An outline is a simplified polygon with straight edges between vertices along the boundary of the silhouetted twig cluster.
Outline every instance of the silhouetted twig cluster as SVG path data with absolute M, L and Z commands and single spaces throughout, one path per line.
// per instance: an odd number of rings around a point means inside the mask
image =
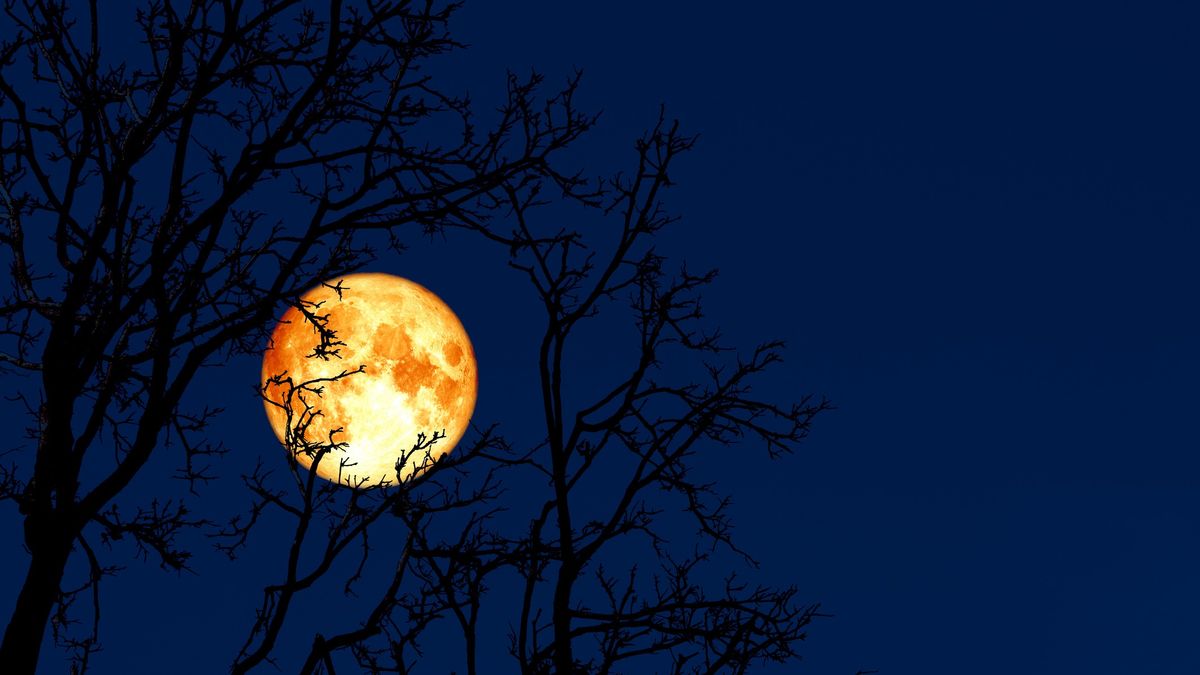
M 361 577 L 376 520 L 388 514 L 401 522 L 388 547 L 397 554 L 391 583 L 358 625 L 339 634 L 316 634 L 303 672 L 333 671 L 337 654 L 344 651 L 369 672 L 408 672 L 418 664 L 423 636 L 444 621 L 461 634 L 465 673 L 481 673 L 480 616 L 492 586 L 518 584 L 520 602 L 510 613 L 510 653 L 521 673 L 744 672 L 756 663 L 791 660 L 818 608 L 798 600 L 795 589 L 756 585 L 729 571 L 729 562 L 756 563 L 734 542 L 730 503 L 714 482 L 701 479 L 707 454 L 722 459 L 757 442 L 768 459 L 790 452 L 826 403 L 805 398 L 792 405 L 778 405 L 752 397 L 753 378 L 780 361 L 781 343 L 768 342 L 740 355 L 703 328 L 699 293 L 716 274 L 670 273 L 650 244 L 655 234 L 674 221 L 661 204 L 671 162 L 694 143 L 662 121 L 637 146 L 637 172 L 597 184 L 567 184 L 566 197 L 618 223 L 613 240 L 593 246 L 582 231 L 537 232 L 533 221 L 541 183 L 527 180 L 501 186 L 507 199 L 484 203 L 485 211 L 516 224 L 505 237 L 483 219 L 467 226 L 506 247 L 512 266 L 527 276 L 546 310 L 546 327 L 540 338 L 538 371 L 545 436 L 518 451 L 488 428 L 472 445 L 452 453 L 412 479 L 370 489 L 348 490 L 294 471 L 292 497 L 270 488 L 262 471 L 246 478 L 256 500 L 244 525 L 235 522 L 223 535 L 240 544 L 259 513 L 274 506 L 294 516 L 297 530 L 284 581 L 267 587 L 264 603 L 234 670 L 242 673 L 268 658 L 292 597 L 309 589 L 358 538 L 363 558 L 343 590 L 350 594 Z M 564 355 L 582 325 L 607 319 L 634 325 L 627 369 L 601 382 Z M 303 413 L 289 418 L 288 448 L 321 461 L 343 449 L 334 438 L 307 440 L 308 419 L 319 413 L 320 396 L 303 400 Z M 324 552 L 306 574 L 296 569 L 302 545 L 321 508 L 328 527 Z M 526 500 L 544 484 L 540 506 L 525 515 L 504 499 L 500 487 L 519 481 Z M 302 394 L 320 383 L 294 383 L 276 375 L 267 384 Z M 591 401 L 567 408 L 565 388 L 593 393 Z M 417 438 L 411 452 L 427 452 L 436 436 Z M 645 556 L 629 560 L 639 541 Z
M 0 239 L 10 267 L 10 288 L 0 304 L 0 366 L 27 377 L 17 394 L 30 419 L 29 443 L 0 458 L 0 499 L 14 503 L 24 518 L 30 565 L 0 649 L 5 672 L 33 673 L 47 625 L 83 673 L 100 645 L 101 580 L 117 571 L 105 549 L 130 543 L 133 554 L 172 570 L 189 569 L 184 533 L 204 530 L 230 559 L 239 555 L 267 516 L 287 518 L 293 535 L 231 661 L 238 674 L 274 661 L 297 599 L 353 560 L 340 591 L 370 597 L 361 616 L 313 633 L 301 673 L 333 672 L 340 661 L 370 672 L 412 672 L 434 627 L 449 626 L 462 637 L 464 672 L 487 672 L 497 656 L 479 654 L 483 608 L 499 583 L 519 591 L 510 618 L 509 657 L 521 673 L 740 672 L 762 662 L 791 660 L 818 608 L 798 600 L 795 589 L 756 585 L 729 571 L 754 562 L 735 542 L 729 499 L 708 476 L 724 462 L 749 462 L 752 444 L 773 458 L 791 451 L 826 403 L 806 398 L 784 406 L 753 396 L 754 378 L 780 361 L 781 343 L 736 352 L 704 326 L 699 294 L 716 273 L 673 272 L 653 241 L 675 219 L 662 205 L 673 163 L 696 142 L 664 118 L 635 145 L 635 169 L 602 181 L 559 169 L 554 158 L 595 123 L 573 106 L 578 75 L 557 94 L 541 97 L 541 76 L 511 77 L 493 125 L 478 129 L 468 100 L 446 93 L 420 66 L 459 46 L 446 30 L 454 4 L 334 0 L 319 7 L 298 0 L 147 2 L 135 14 L 145 48 L 134 56 L 111 60 L 98 2 L 7 0 L 0 44 Z M 314 329 L 313 359 L 339 360 L 346 342 L 329 327 L 330 306 L 298 301 L 305 290 L 326 281 L 341 299 L 340 277 L 372 260 L 371 233 L 382 232 L 397 251 L 410 224 L 427 234 L 457 227 L 498 245 L 545 307 L 545 328 L 535 337 L 542 431 L 518 442 L 502 438 L 495 427 L 478 428 L 452 453 L 433 460 L 440 430 L 397 442 L 397 479 L 355 484 L 341 429 L 313 436 L 327 384 L 363 374 L 357 363 L 328 378 L 301 381 L 277 372 L 263 384 L 263 398 L 286 411 L 285 445 L 292 460 L 276 469 L 262 464 L 242 478 L 252 502 L 245 513 L 219 526 L 193 513 L 184 494 L 166 494 L 148 504 L 127 504 L 128 486 L 164 448 L 180 448 L 177 475 L 194 495 L 213 479 L 226 447 L 209 437 L 217 409 L 194 404 L 186 395 L 201 367 L 260 350 L 277 309 L 290 302 Z M 577 363 L 588 327 L 605 322 L 632 327 L 630 343 L 611 347 L 628 365 L 601 381 Z M 548 203 L 564 201 L 580 209 L 587 227 L 565 228 Z M 284 223 L 275 206 L 281 195 L 304 206 L 306 219 Z M 316 465 L 336 461 L 345 485 L 300 468 L 299 458 Z M 383 587 L 364 588 L 381 551 L 390 574 Z M 84 577 L 72 580 L 67 561 L 83 556 Z M 508 485 L 522 485 L 522 501 L 506 500 Z M 437 143 L 448 119 L 456 132 Z M 406 481 L 398 468 L 419 467 Z
M 704 454 L 742 458 L 748 446 L 757 441 L 773 459 L 806 437 L 811 421 L 828 404 L 807 398 L 784 407 L 752 397 L 752 379 L 780 360 L 781 343 L 769 341 L 741 357 L 703 328 L 699 292 L 716 274 L 670 273 L 652 244 L 656 234 L 676 220 L 662 205 L 673 162 L 696 142 L 661 117 L 658 125 L 635 145 L 636 169 L 595 184 L 569 186 L 565 196 L 615 225 L 592 233 L 537 225 L 545 182 L 534 178 L 505 182 L 503 199 L 489 204 L 491 217 L 467 226 L 507 246 L 512 266 L 526 275 L 546 310 L 546 326 L 540 340 L 539 371 L 546 436 L 529 465 L 545 478 L 546 498 L 521 535 L 508 541 L 526 589 L 512 640 L 512 652 L 525 672 L 743 672 L 756 662 L 789 660 L 817 608 L 797 602 L 794 588 L 777 589 L 749 584 L 732 575 L 714 587 L 699 571 L 724 549 L 753 564 L 753 559 L 734 544 L 728 498 L 699 476 Z M 586 324 L 631 319 L 637 331 L 628 349 L 629 367 L 603 382 L 580 381 L 591 373 L 566 355 L 573 344 L 579 354 Z M 654 571 L 607 552 L 637 537 L 660 563 Z M 667 512 L 678 507 L 690 517 L 696 536 L 678 539 L 681 527 Z M 569 405 L 566 388 L 594 392 L 589 402 Z M 499 236 L 494 222 L 502 218 L 516 224 L 509 235 Z
M 374 256 L 364 232 L 381 231 L 399 249 L 406 225 L 428 232 L 460 220 L 473 201 L 523 173 L 557 177 L 550 159 L 592 123 L 569 107 L 569 95 L 538 102 L 537 81 L 512 79 L 494 126 L 477 128 L 468 101 L 441 90 L 420 67 L 425 60 L 459 47 L 445 29 L 454 4 L 333 0 L 329 2 L 204 0 L 182 4 L 152 0 L 135 9 L 61 0 L 5 0 L 0 30 L 0 244 L 5 251 L 9 287 L 0 304 L 0 367 L 26 376 L 16 392 L 30 415 L 30 442 L 4 459 L 0 497 L 16 503 L 24 518 L 30 565 L 0 649 L 6 673 L 33 672 L 49 618 L 70 602 L 67 560 L 90 552 L 97 537 L 130 541 L 164 555 L 170 566 L 187 563 L 182 552 L 168 552 L 179 529 L 197 524 L 191 517 L 142 505 L 140 519 L 117 521 L 110 511 L 152 456 L 169 444 L 181 448 L 179 476 L 194 490 L 211 478 L 222 447 L 205 441 L 212 410 L 195 411 L 185 394 L 200 368 L 261 348 L 267 324 L 281 304 L 323 281 L 360 267 Z M 115 22 L 135 22 L 141 45 L 116 45 Z M 277 208 L 281 198 L 292 203 L 286 224 Z M 77 667 L 85 665 L 90 647 L 85 644 Z M 138 505 L 121 505 L 120 512 L 139 512 Z

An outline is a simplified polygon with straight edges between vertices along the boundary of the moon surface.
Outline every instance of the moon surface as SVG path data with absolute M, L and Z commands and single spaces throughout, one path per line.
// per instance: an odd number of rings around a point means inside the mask
M 285 443 L 290 407 L 294 429 L 306 408 L 300 397 L 322 413 L 314 418 L 303 436 L 310 442 L 328 442 L 330 431 L 343 428 L 333 439 L 348 444 L 344 450 L 329 451 L 316 465 L 319 477 L 349 485 L 367 487 L 407 480 L 429 462 L 425 452 L 411 452 L 420 435 L 446 434 L 429 449 L 434 460 L 451 451 L 467 430 L 477 397 L 477 365 L 472 345 L 460 320 L 442 300 L 423 286 L 398 276 L 376 273 L 352 274 L 328 283 L 341 286 L 341 295 L 324 284 L 304 294 L 303 301 L 323 304 L 308 311 L 316 315 L 328 315 L 328 327 L 336 333 L 340 358 L 310 358 L 320 339 L 311 322 L 295 307 L 289 308 L 273 331 L 270 347 L 264 353 L 262 372 L 267 417 L 277 437 Z M 275 385 L 270 379 L 283 374 L 293 385 L 357 369 L 361 364 L 366 371 L 314 386 L 325 387 L 321 395 L 303 390 L 288 403 L 288 380 Z M 297 462 L 311 470 L 313 457 L 297 451 Z

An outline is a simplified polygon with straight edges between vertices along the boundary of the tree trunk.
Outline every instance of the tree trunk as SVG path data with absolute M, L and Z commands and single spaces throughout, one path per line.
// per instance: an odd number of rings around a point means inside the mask
M 474 625 L 471 629 L 465 636 L 466 667 L 467 675 L 477 675 L 476 660 L 476 638 L 474 632 Z
M 70 543 L 66 545 L 51 544 L 39 548 L 31 557 L 27 574 L 0 648 L 0 662 L 3 666 L 3 672 L 10 675 L 33 675 L 36 671 L 39 656 L 49 617 L 58 597 L 61 581 L 71 549 Z
M 576 672 L 573 655 L 572 642 L 570 632 L 571 625 L 570 604 L 573 579 L 568 580 L 566 576 L 567 572 L 560 568 L 560 575 L 556 587 L 553 602 L 553 615 L 552 619 L 554 634 L 553 663 L 555 675 L 572 675 Z

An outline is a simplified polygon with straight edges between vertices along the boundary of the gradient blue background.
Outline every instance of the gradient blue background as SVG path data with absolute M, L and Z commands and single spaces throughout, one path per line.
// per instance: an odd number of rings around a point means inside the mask
M 652 122 L 660 102 L 702 141 L 678 172 L 670 203 L 686 217 L 659 247 L 723 274 L 708 296 L 708 314 L 734 342 L 784 337 L 789 359 L 760 392 L 780 399 L 809 391 L 830 396 L 839 409 L 819 419 L 810 442 L 781 464 L 735 463 L 726 472 L 737 502 L 742 543 L 762 558 L 761 579 L 795 584 L 836 617 L 814 624 L 800 672 L 847 674 L 871 667 L 890 675 L 1200 672 L 1200 460 L 1196 429 L 1200 374 L 1197 291 L 1200 286 L 1200 109 L 1197 36 L 1200 16 L 1188 3 L 854 2 L 760 5 L 657 3 L 473 2 L 460 13 L 455 32 L 472 47 L 444 61 L 441 73 L 487 107 L 501 95 L 504 70 L 538 68 L 558 82 L 577 66 L 586 71 L 581 105 L 604 110 L 601 126 L 574 155 L 587 169 L 606 172 L 630 163 L 633 137 Z M 177 672 L 222 673 L 243 635 L 265 571 L 282 553 L 268 535 L 244 561 L 231 565 L 202 552 L 195 576 L 174 577 L 140 562 L 106 588 L 105 646 L 97 672 L 156 673 L 162 658 L 180 663 Z M 501 421 L 515 439 L 536 433 L 536 392 L 530 372 L 538 327 L 531 295 L 494 249 L 472 249 L 467 239 L 425 245 L 415 239 L 412 253 L 371 266 L 420 280 L 453 305 L 476 342 L 482 375 L 477 422 Z M 233 403 L 219 430 L 243 458 L 278 452 L 251 392 L 259 364 L 243 360 L 206 375 L 195 394 Z M 0 609 L 6 617 L 25 565 L 15 513 L 5 510 L 0 525 L 9 552 L 0 557 Z M 205 499 L 238 506 L 246 501 L 231 473 Z M 299 616 L 330 616 L 331 608 L 307 605 Z M 300 630 L 289 639 L 306 650 L 312 632 Z M 435 643 L 429 672 L 445 672 Z M 149 474 L 134 488 L 149 494 L 156 480 Z

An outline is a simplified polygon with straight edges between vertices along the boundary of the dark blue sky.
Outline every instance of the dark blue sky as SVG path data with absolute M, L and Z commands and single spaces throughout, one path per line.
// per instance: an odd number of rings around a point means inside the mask
M 1200 282 L 1200 81 L 1195 37 L 1200 15 L 1185 3 L 792 3 L 739 10 L 730 5 L 528 2 L 510 6 L 475 1 L 460 13 L 456 31 L 472 47 L 446 61 L 444 73 L 485 105 L 501 94 L 505 68 L 543 70 L 556 82 L 577 66 L 586 72 L 580 105 L 604 111 L 601 126 L 572 156 L 586 168 L 606 173 L 631 162 L 633 140 L 663 104 L 702 140 L 680 168 L 669 203 L 685 217 L 659 247 L 722 275 L 707 297 L 707 313 L 731 340 L 748 345 L 768 336 L 787 339 L 790 357 L 759 392 L 782 400 L 807 392 L 828 395 L 839 408 L 818 420 L 809 443 L 778 464 L 731 462 L 726 483 L 737 497 L 741 542 L 763 560 L 757 578 L 796 585 L 836 617 L 814 624 L 806 651 L 806 672 L 848 675 L 863 667 L 890 675 L 1199 672 L 1200 458 L 1195 426 L 1200 398 L 1200 323 L 1195 305 Z M 269 542 L 237 566 L 201 554 L 196 576 L 175 577 L 140 564 L 112 584 L 100 672 L 138 673 L 151 655 L 188 654 L 180 672 L 220 673 L 239 643 L 272 554 Z M 533 297 L 494 251 L 457 247 L 453 238 L 371 266 L 415 279 L 439 293 L 458 312 L 476 345 L 482 376 L 477 422 L 502 421 L 519 437 L 537 396 L 531 371 L 539 329 L 520 322 Z M 251 393 L 259 364 L 245 361 L 206 375 L 198 395 L 246 398 L 221 424 L 242 456 L 275 457 L 274 441 Z M 208 499 L 247 500 L 232 479 Z M 0 535 L 19 542 L 19 522 L 6 510 Z M 0 557 L 6 579 L 26 564 L 20 554 Z M 605 368 L 604 358 L 580 354 L 579 368 Z M 5 616 L 17 589 L 10 582 L 0 590 Z
M 604 135 L 616 144 L 661 102 L 703 137 L 673 198 L 686 217 L 674 242 L 694 262 L 719 266 L 723 274 L 708 306 L 731 337 L 783 336 L 792 347 L 790 361 L 771 383 L 781 396 L 797 390 L 827 393 L 840 408 L 820 421 L 807 448 L 775 469 L 736 475 L 745 541 L 764 556 L 764 575 L 793 581 L 838 617 L 812 629 L 808 672 L 843 673 L 870 666 L 888 673 L 1082 673 L 1189 672 L 1200 669 L 1195 608 L 1200 596 L 1200 464 L 1195 426 L 1200 365 L 1196 294 L 1200 286 L 1200 136 L 1195 13 L 1184 3 L 795 3 L 739 11 L 729 6 L 647 8 L 631 1 L 583 11 L 558 2 L 529 5 L 520 12 L 475 6 L 464 13 L 474 57 L 520 66 L 586 68 L 587 96 L 606 109 Z

